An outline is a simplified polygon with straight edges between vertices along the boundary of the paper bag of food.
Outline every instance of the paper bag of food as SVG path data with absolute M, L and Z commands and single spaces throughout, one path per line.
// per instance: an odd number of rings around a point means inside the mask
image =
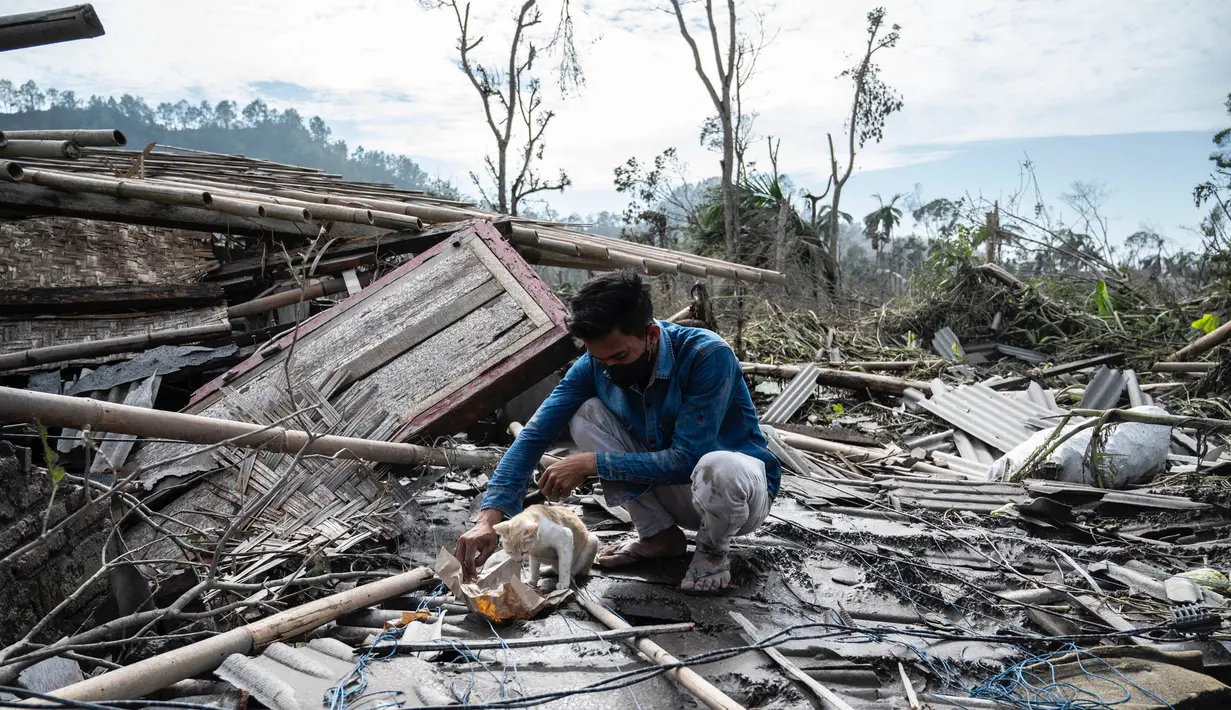
M 464 583 L 461 564 L 447 549 L 442 548 L 435 565 L 435 571 L 454 596 L 472 611 L 495 623 L 534 618 L 546 610 L 556 607 L 572 594 L 571 590 L 558 590 L 544 596 L 520 579 L 521 566 L 512 559 L 506 559 L 503 563 L 479 577 L 478 582 Z

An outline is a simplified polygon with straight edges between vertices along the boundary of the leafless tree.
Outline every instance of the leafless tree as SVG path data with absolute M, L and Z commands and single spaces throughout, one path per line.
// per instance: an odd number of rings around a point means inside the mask
M 737 65 L 740 50 L 735 0 L 726 0 L 727 15 L 725 33 L 714 11 L 714 0 L 704 0 L 705 14 L 714 61 L 712 70 L 707 71 L 697 42 L 690 31 L 684 8 L 685 0 L 671 0 L 671 6 L 677 20 L 681 34 L 692 52 L 696 71 L 708 94 L 716 112 L 722 138 L 721 183 L 724 211 L 724 239 L 727 259 L 733 261 L 737 258 L 739 227 L 739 200 L 736 182 L 736 150 L 737 130 L 734 97 L 739 87 Z M 726 34 L 725 46 L 719 34 Z
M 832 134 L 828 135 L 831 164 L 831 173 L 827 190 L 831 197 L 831 214 L 838 215 L 842 191 L 852 174 L 857 149 L 861 149 L 868 141 L 879 142 L 882 138 L 885 121 L 889 115 L 901 109 L 903 102 L 899 94 L 880 79 L 879 68 L 873 61 L 876 53 L 895 46 L 899 38 L 900 25 L 894 24 L 883 34 L 886 11 L 882 6 L 868 13 L 867 41 L 862 58 L 855 66 L 843 72 L 841 76 L 851 78 L 854 88 L 851 110 L 847 125 L 848 153 L 845 166 L 840 166 L 836 154 Z M 840 220 L 832 219 L 829 223 L 827 258 L 825 262 L 826 277 L 831 297 L 835 294 L 841 283 L 838 236 Z
M 563 169 L 555 180 L 546 179 L 534 166 L 544 158 L 544 136 L 556 112 L 544 107 L 542 81 L 532 73 L 542 50 L 531 33 L 544 22 L 539 0 L 524 0 L 515 15 L 513 32 L 507 51 L 507 69 L 479 63 L 473 54 L 486 38 L 471 27 L 471 3 L 459 4 L 458 0 L 419 0 L 426 9 L 451 8 L 457 21 L 459 65 L 480 97 L 486 121 L 495 141 L 496 151 L 483 159 L 490 185 L 472 170 L 471 178 L 484 200 L 499 213 L 517 215 L 526 198 L 539 193 L 564 190 L 572 182 Z M 555 74 L 563 91 L 579 86 L 584 80 L 579 54 L 574 43 L 574 33 L 569 0 L 562 0 L 560 18 L 554 35 L 545 47 L 557 50 L 559 59 Z

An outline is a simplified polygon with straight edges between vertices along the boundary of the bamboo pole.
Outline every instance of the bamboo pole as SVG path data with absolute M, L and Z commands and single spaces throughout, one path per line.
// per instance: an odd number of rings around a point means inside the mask
M 271 204 L 306 208 L 315 219 L 362 224 L 374 224 L 373 213 L 370 209 L 328 203 L 324 201 L 313 201 L 259 192 L 254 188 L 231 184 L 193 180 L 192 184 L 208 188 L 211 195 L 220 195 Z M 169 177 L 158 177 L 159 182 L 181 183 L 180 179 Z
M 344 292 L 348 289 L 343 278 L 334 278 L 319 281 L 304 288 L 290 290 L 241 303 L 228 308 L 227 317 L 232 320 L 254 315 L 327 295 Z M 359 276 L 360 286 L 366 286 L 371 280 L 371 275 L 366 273 Z
M 160 203 L 200 207 L 210 207 L 213 199 L 209 192 L 199 189 L 152 184 L 146 181 L 97 177 L 43 170 L 30 169 L 25 171 L 24 182 L 71 192 L 84 192 L 107 195 L 111 197 L 141 199 Z
M 16 162 L 7 160 L 0 160 L 0 179 L 10 182 L 22 182 L 24 177 L 24 170 L 20 164 Z
M 778 430 L 779 436 L 783 443 L 798 449 L 815 453 L 840 455 L 853 462 L 860 462 L 884 459 L 893 455 L 890 451 L 883 449 L 874 449 L 861 447 L 824 440 L 784 431 Z
M 260 236 L 264 237 L 273 234 L 312 239 L 319 231 L 315 225 L 271 219 L 241 219 L 201 205 L 190 205 L 144 199 L 132 199 L 86 191 L 66 191 L 34 184 L 28 180 L 22 183 L 0 182 L 0 200 L 8 212 L 26 215 L 41 214 L 124 222 L 170 228 Z M 335 223 L 330 235 L 342 238 L 377 238 L 386 232 L 369 225 Z
M 119 130 L 106 129 L 96 130 L 43 130 L 27 130 L 5 131 L 4 136 L 9 139 L 38 140 L 53 140 L 70 141 L 80 147 L 97 147 L 124 146 L 127 142 L 126 136 Z
M 322 598 L 281 612 L 239 628 L 70 685 L 55 691 L 56 697 L 89 702 L 140 698 L 182 680 L 213 671 L 231 654 L 245 654 L 280 640 L 299 636 L 341 616 L 421 588 L 435 577 L 429 568 L 418 568 L 409 572 L 390 577 Z M 40 705 L 47 701 L 32 699 L 23 704 Z
M 887 393 L 900 395 L 910 388 L 926 391 L 931 388 L 931 383 L 863 372 L 822 368 L 818 370 L 817 384 L 832 387 L 857 390 L 865 389 Z M 797 375 L 803 368 L 796 366 L 777 366 L 741 363 L 744 372 L 750 372 L 756 374 L 788 378 Z
M 1186 358 L 1197 356 L 1221 344 L 1231 338 L 1231 320 L 1175 352 L 1168 361 L 1180 361 Z
M 778 649 L 770 647 L 760 649 L 767 655 L 789 675 L 807 687 L 818 697 L 823 707 L 832 710 L 855 710 L 849 704 L 818 681 L 802 671 L 794 664 Z M 732 611 L 728 613 L 744 633 L 740 634 L 748 644 L 756 643 L 759 634 L 757 627 L 749 620 L 740 613 Z
M 532 637 L 476 641 L 466 641 L 464 647 L 465 651 L 511 648 L 537 648 L 547 646 L 638 638 L 660 635 L 691 632 L 695 630 L 694 623 L 671 623 L 592 632 L 568 636 Z M 397 653 L 405 653 L 458 650 L 456 642 L 442 640 L 422 642 L 398 642 L 395 649 Z
M 907 371 L 925 365 L 925 361 L 850 361 L 840 363 L 840 370 L 897 371 Z M 745 373 L 785 379 L 793 378 L 803 370 L 803 366 L 797 365 L 774 365 L 742 362 L 741 365 Z
M 92 5 L 86 4 L 58 9 L 37 11 L 0 17 L 0 51 L 12 50 L 101 36 L 106 32 Z
M 223 196 L 219 196 L 209 193 L 211 198 L 209 205 L 211 209 L 239 216 L 260 219 L 272 218 L 299 223 L 306 223 L 312 221 L 312 213 L 305 208 L 263 203 L 249 200 Z
M 71 141 L 63 140 L 15 140 L 6 135 L 6 143 L 0 147 L 0 157 L 21 157 L 65 159 L 76 160 L 81 157 L 80 148 Z
M 702 703 L 712 710 L 745 710 L 743 706 L 728 696 L 690 668 L 681 667 L 666 671 L 666 675 L 690 692 Z M 627 629 L 633 628 L 616 614 L 605 607 L 596 599 L 586 592 L 578 592 L 575 597 L 578 603 L 596 619 L 611 629 Z M 679 663 L 677 659 L 656 643 L 644 638 L 633 638 L 625 641 L 657 665 L 667 665 Z
M 1216 363 L 1208 362 L 1160 362 L 1154 364 L 1151 369 L 1152 372 L 1161 373 L 1172 373 L 1176 372 L 1187 373 L 1205 373 L 1211 371 L 1214 367 Z
M 200 341 L 232 334 L 229 322 L 180 329 L 150 332 L 144 334 L 28 349 L 16 352 L 0 354 L 0 371 L 18 368 L 121 353 L 134 352 L 158 345 L 180 344 Z
M 446 450 L 407 444 L 331 435 L 319 435 L 301 431 L 175 412 L 155 410 L 90 399 L 0 387 L 0 422 L 15 423 L 41 422 L 46 425 L 133 435 L 141 437 L 171 439 L 200 444 L 216 444 L 225 442 L 234 447 L 281 453 L 302 453 L 347 459 L 418 465 L 484 467 L 493 463 L 496 455 L 478 451 Z

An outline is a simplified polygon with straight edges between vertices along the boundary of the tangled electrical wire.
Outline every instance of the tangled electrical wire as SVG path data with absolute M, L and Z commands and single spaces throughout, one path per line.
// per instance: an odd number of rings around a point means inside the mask
M 1134 690 L 1167 708 L 1174 708 L 1156 694 L 1131 681 L 1107 661 L 1071 643 L 1067 648 L 1051 653 L 1024 659 L 985 681 L 970 691 L 971 697 L 995 701 L 1005 706 L 1025 710 L 1090 710 L 1113 707 L 1134 701 Z M 1107 687 L 1107 692 L 1103 693 L 1058 677 L 1055 660 L 1070 656 L 1084 677 Z M 1115 697 L 1104 697 L 1110 693 Z
M 908 629 L 881 627 L 855 627 L 845 624 L 811 622 L 789 626 L 754 643 L 715 650 L 685 657 L 674 663 L 651 666 L 625 671 L 588 685 L 576 688 L 551 691 L 466 705 L 469 710 L 515 708 L 531 707 L 570 697 L 619 690 L 656 678 L 676 669 L 723 661 L 749 652 L 763 650 L 791 641 L 800 641 L 844 638 L 849 641 L 864 642 L 891 642 L 901 644 L 927 661 L 927 657 L 924 651 L 892 638 L 906 633 L 914 637 L 944 640 L 983 641 L 1009 643 L 1016 641 L 1036 641 L 1036 637 L 1019 635 L 973 636 L 941 632 L 931 629 Z M 1055 640 L 1073 643 L 1111 636 L 1117 638 L 1142 635 L 1158 628 L 1151 627 L 1104 634 L 1055 637 Z M 1103 705 L 1017 705 L 1032 710 L 1085 710 L 1089 708 L 1112 707 L 1111 703 Z M 457 705 L 422 705 L 418 710 L 450 710 Z M 810 629 L 824 629 L 825 633 L 799 634 L 795 632 Z
M 1056 653 L 1032 657 L 1013 665 L 973 689 L 965 689 L 970 697 L 992 699 L 1023 710 L 1090 710 L 1126 703 L 1130 686 L 1157 700 L 1155 695 L 1126 679 L 1105 661 L 1077 648 L 1076 643 L 1105 637 L 1120 638 L 1143 635 L 1159 628 L 1150 627 L 1102 634 L 1053 637 L 1054 641 L 1068 642 L 1068 649 Z M 662 676 L 672 670 L 722 661 L 750 652 L 762 650 L 793 641 L 836 639 L 858 642 L 892 642 L 906 647 L 931 667 L 948 668 L 947 662 L 929 658 L 925 651 L 892 637 L 907 634 L 915 638 L 1012 643 L 1016 641 L 1037 641 L 1036 637 L 1010 634 L 987 637 L 948 633 L 926 628 L 856 627 L 846 623 L 811 622 L 789 626 L 756 642 L 687 656 L 674 663 L 635 668 L 578 688 L 526 694 L 523 686 L 520 697 L 507 697 L 483 703 L 468 703 L 470 689 L 457 700 L 470 710 L 532 707 L 564 698 L 620 690 Z M 391 628 L 382 633 L 357 661 L 354 668 L 325 693 L 324 700 L 330 710 L 344 710 L 355 703 L 388 695 L 396 699 L 364 710 L 404 707 L 398 690 L 368 692 L 370 664 L 395 656 L 403 628 Z M 1099 662 L 1118 680 L 1086 670 L 1087 675 L 1115 684 L 1127 696 L 1107 701 L 1070 683 L 1041 677 L 1030 668 L 1075 652 L 1079 663 Z M 129 710 L 141 707 L 154 707 L 178 710 L 218 710 L 210 706 L 172 701 L 144 700 L 117 700 L 98 703 L 55 697 L 18 688 L 0 687 L 0 692 L 48 701 L 52 706 L 85 710 Z M 418 706 L 419 710 L 455 710 L 457 704 Z M 454 648 L 465 657 L 478 660 L 460 641 Z M 29 707 L 18 701 L 0 700 L 0 707 Z M 824 633 L 799 634 L 795 633 L 813 629 Z M 956 678 L 951 672 L 940 674 L 948 680 Z M 495 679 L 503 686 L 506 680 Z

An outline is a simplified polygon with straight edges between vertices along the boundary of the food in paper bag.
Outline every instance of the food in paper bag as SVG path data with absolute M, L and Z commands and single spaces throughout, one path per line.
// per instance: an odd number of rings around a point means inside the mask
M 446 549 L 442 548 L 435 566 L 435 571 L 454 596 L 472 611 L 493 622 L 533 619 L 544 611 L 559 605 L 572 594 L 571 590 L 554 591 L 545 597 L 520 579 L 520 564 L 510 559 L 484 574 L 474 583 L 463 583 L 461 563 Z

